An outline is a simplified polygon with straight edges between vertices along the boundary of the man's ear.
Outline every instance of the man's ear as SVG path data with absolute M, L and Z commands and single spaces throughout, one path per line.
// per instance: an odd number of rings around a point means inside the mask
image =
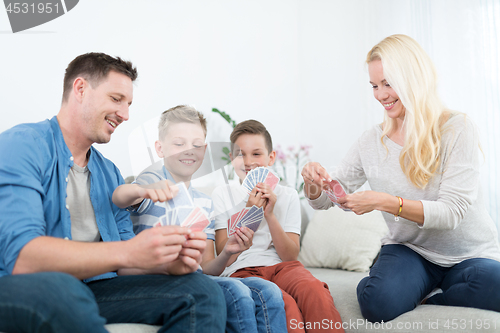
M 72 89 L 73 94 L 78 102 L 82 102 L 83 98 L 84 98 L 85 92 L 88 86 L 88 82 L 83 78 L 82 77 L 78 77 L 74 80 L 73 85 L 73 91 Z
M 233 159 L 233 157 L 231 152 L 230 151 L 229 155 L 231 162 Z
M 268 166 L 272 166 L 275 162 L 276 156 L 276 151 L 273 150 L 269 155 L 270 160 Z
M 163 158 L 164 158 L 164 155 L 162 151 L 162 145 L 160 141 L 158 140 L 156 141 L 155 142 L 155 149 L 157 153 L 158 157 Z

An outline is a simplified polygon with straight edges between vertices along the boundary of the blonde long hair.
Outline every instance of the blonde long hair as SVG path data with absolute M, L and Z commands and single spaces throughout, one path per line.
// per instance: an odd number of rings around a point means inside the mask
M 435 68 L 430 58 L 420 45 L 412 38 L 401 34 L 397 34 L 386 38 L 372 48 L 368 53 L 366 61 L 369 65 L 370 61 L 381 60 L 385 78 L 397 94 L 405 109 L 405 118 L 403 124 L 405 130 L 404 145 L 399 158 L 400 165 L 408 180 L 416 186 L 423 189 L 428 184 L 429 180 L 436 172 L 440 163 L 441 129 L 445 119 L 444 115 L 445 109 L 438 95 L 437 88 L 437 77 Z M 382 143 L 385 147 L 383 139 L 387 134 L 392 132 L 396 127 L 396 120 L 388 117 L 385 111 L 383 132 L 381 138 Z

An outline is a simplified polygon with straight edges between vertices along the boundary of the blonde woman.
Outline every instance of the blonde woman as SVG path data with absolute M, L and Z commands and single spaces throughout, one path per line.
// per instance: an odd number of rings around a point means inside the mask
M 339 200 L 339 204 L 360 215 L 375 210 L 381 211 L 390 231 L 382 240 L 383 245 L 378 259 L 371 269 L 369 276 L 360 281 L 357 290 L 358 300 L 363 316 L 373 322 L 387 321 L 415 308 L 420 303 L 471 307 L 500 311 L 500 252 L 495 224 L 486 211 L 479 186 L 480 149 L 477 129 L 466 115 L 445 109 L 437 94 L 435 69 L 429 57 L 417 42 L 405 35 L 394 35 L 386 38 L 370 50 L 367 57 L 370 81 L 375 97 L 385 108 L 385 122 L 366 131 L 352 147 L 340 165 L 331 176 L 319 163 L 311 162 L 302 169 L 306 194 L 312 207 L 316 209 L 329 209 L 333 204 L 322 190 L 330 179 L 337 179 L 349 194 Z M 367 181 L 372 191 L 352 193 Z

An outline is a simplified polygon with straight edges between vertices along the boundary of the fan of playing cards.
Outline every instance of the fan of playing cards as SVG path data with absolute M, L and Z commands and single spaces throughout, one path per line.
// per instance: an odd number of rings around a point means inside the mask
M 199 207 L 195 207 L 192 199 L 184 183 L 175 184 L 179 189 L 177 195 L 172 199 L 165 202 L 165 215 L 153 226 L 170 225 L 177 225 L 189 228 L 195 231 L 203 231 L 210 223 L 207 213 Z
M 247 173 L 242 185 L 249 194 L 259 182 L 264 183 L 269 185 L 273 191 L 280 180 L 278 176 L 274 172 L 267 168 L 263 167 L 258 167 Z
M 232 215 L 228 221 L 228 237 L 232 236 L 236 231 L 238 229 L 242 227 L 247 227 L 255 232 L 258 228 L 263 219 L 264 213 L 263 207 L 258 207 L 254 205 L 251 207 L 246 207 L 240 211 Z
M 346 193 L 344 189 L 341 184 L 337 181 L 336 180 L 332 180 L 332 181 L 327 184 L 329 184 L 329 188 L 324 190 L 324 191 L 331 201 L 345 211 L 351 211 L 350 209 L 344 208 L 338 204 L 338 198 L 340 198 L 346 196 Z

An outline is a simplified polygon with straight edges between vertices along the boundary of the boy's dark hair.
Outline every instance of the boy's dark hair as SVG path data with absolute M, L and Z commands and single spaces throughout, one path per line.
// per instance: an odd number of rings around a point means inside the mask
M 248 134 L 261 135 L 264 137 L 266 148 L 270 154 L 273 150 L 272 139 L 270 134 L 264 125 L 258 121 L 254 120 L 247 120 L 238 124 L 233 130 L 230 136 L 231 146 L 231 152 L 234 148 L 234 144 L 239 137 L 244 134 Z
M 90 83 L 93 88 L 97 87 L 107 76 L 110 71 L 115 71 L 128 77 L 133 81 L 135 81 L 137 77 L 137 70 L 130 61 L 125 61 L 118 57 L 115 58 L 103 53 L 86 53 L 75 58 L 67 67 L 64 78 L 63 97 L 63 102 L 67 101 L 74 81 L 78 76 L 82 77 Z

